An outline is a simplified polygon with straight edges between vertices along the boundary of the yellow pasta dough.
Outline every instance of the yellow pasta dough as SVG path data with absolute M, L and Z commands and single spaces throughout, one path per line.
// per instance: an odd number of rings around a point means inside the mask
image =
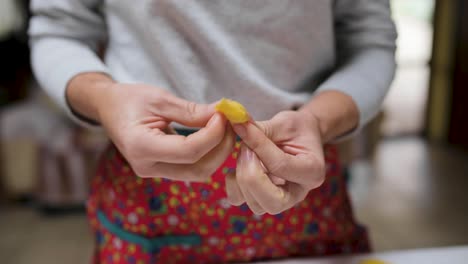
M 236 124 L 247 122 L 249 119 L 249 115 L 247 111 L 243 105 L 236 101 L 223 98 L 216 106 L 215 109 L 219 112 L 225 115 L 226 117 L 231 123 Z

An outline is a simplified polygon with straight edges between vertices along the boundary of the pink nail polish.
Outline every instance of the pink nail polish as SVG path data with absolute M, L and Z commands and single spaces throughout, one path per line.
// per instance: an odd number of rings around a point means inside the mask
M 253 161 L 254 159 L 254 152 L 251 150 L 247 148 L 246 149 L 246 159 L 249 161 Z

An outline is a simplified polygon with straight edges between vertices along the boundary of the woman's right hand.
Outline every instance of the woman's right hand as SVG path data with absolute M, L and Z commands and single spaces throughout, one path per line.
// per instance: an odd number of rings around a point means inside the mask
M 223 116 L 215 112 L 214 105 L 198 104 L 181 99 L 162 89 L 142 84 L 125 84 L 117 83 L 104 74 L 96 73 L 85 73 L 77 76 L 71 80 L 67 88 L 67 100 L 75 111 L 102 124 L 110 138 L 127 160 L 137 175 L 145 178 L 158 177 L 176 180 L 193 181 L 206 181 L 231 153 L 235 140 L 235 135 Z M 168 132 L 173 121 L 189 127 L 202 127 L 200 130 L 188 136 L 176 135 Z

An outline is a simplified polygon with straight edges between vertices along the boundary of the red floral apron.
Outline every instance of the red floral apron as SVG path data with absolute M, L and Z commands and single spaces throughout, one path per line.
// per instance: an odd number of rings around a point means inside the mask
M 94 232 L 96 245 L 93 263 L 218 263 L 260 260 L 301 256 L 321 256 L 333 254 L 366 252 L 370 250 L 366 230 L 355 222 L 348 197 L 345 180 L 339 163 L 336 148 L 332 146 L 326 147 L 327 176 L 322 186 L 310 192 L 306 199 L 293 208 L 277 215 L 254 215 L 245 204 L 238 207 L 229 205 L 226 198 L 224 178 L 227 172 L 235 168 L 239 147 L 238 142 L 233 153 L 216 172 L 208 183 L 191 183 L 157 178 L 153 179 L 143 179 L 134 174 L 126 161 L 114 146 L 110 146 L 102 158 L 96 175 L 93 180 L 91 194 L 87 204 L 89 219 Z

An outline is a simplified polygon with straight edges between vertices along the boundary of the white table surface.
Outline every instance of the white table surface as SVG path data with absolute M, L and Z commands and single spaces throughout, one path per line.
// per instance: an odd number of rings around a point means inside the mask
M 466 246 L 449 247 L 439 248 L 432 248 L 412 250 L 397 251 L 359 255 L 338 257 L 326 258 L 284 260 L 280 261 L 258 262 L 264 264 L 359 264 L 361 260 L 372 259 L 376 259 L 384 261 L 390 264 L 468 264 L 468 245 Z

